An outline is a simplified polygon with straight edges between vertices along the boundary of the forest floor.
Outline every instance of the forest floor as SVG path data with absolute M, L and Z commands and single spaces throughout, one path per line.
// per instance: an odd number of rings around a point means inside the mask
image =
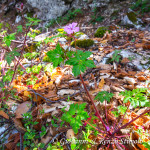
M 89 12 L 85 10 L 85 14 L 75 18 L 67 23 L 77 22 L 81 32 L 94 41 L 93 45 L 86 48 L 75 48 L 70 45 L 70 41 L 65 37 L 55 37 L 52 42 L 45 43 L 41 42 L 41 46 L 35 49 L 35 45 L 26 40 L 28 47 L 24 48 L 23 44 L 24 38 L 24 33 L 18 33 L 16 40 L 13 39 L 11 45 L 5 50 L 8 55 L 9 50 L 18 47 L 17 52 L 24 54 L 21 58 L 17 57 L 20 61 L 13 60 L 9 66 L 5 55 L 5 60 L 1 59 L 1 67 L 0 82 L 4 85 L 0 90 L 0 149 L 11 150 L 29 150 L 36 149 L 46 150 L 67 149 L 71 150 L 78 149 L 88 150 L 107 149 L 120 149 L 146 150 L 150 149 L 150 116 L 149 112 L 150 90 L 150 72 L 149 68 L 150 60 L 150 33 L 146 28 L 142 31 L 134 28 L 122 27 L 118 25 L 118 19 L 109 22 L 107 16 L 101 23 L 89 24 L 88 16 Z M 67 47 L 74 51 L 80 49 L 86 54 L 87 51 L 92 53 L 88 59 L 94 61 L 95 68 L 89 68 L 79 76 L 75 77 L 72 71 L 72 66 L 62 64 L 55 68 L 49 60 L 43 61 L 43 58 L 46 57 L 47 52 L 55 49 L 58 42 L 63 50 Z M 109 31 L 106 31 L 103 37 L 95 37 L 94 34 L 99 26 L 109 26 Z M 56 29 L 65 27 L 62 25 L 58 24 L 48 29 L 49 39 L 57 34 Z M 8 33 L 12 33 L 12 31 L 16 31 L 16 26 L 7 25 Z M 67 139 L 81 141 L 85 140 L 86 144 L 67 140 Z M 116 143 L 106 143 L 110 136 L 113 142 L 116 140 Z M 4 53 L 4 48 L 1 41 L 1 57 Z M 46 35 L 46 33 L 41 33 L 39 37 L 35 37 L 36 40 Z M 105 123 L 107 130 L 101 121 L 98 111 Z M 14 80 L 12 80 L 14 74 L 8 70 L 16 70 Z M 87 92 L 82 84 L 82 77 L 87 88 Z M 145 12 L 142 19 L 148 18 Z M 20 62 L 21 65 L 16 69 L 16 64 Z M 94 106 L 88 94 L 89 93 L 94 102 Z M 37 54 L 31 59 L 31 53 Z M 78 38 L 83 37 L 82 33 Z M 114 132 L 116 133 L 111 137 Z

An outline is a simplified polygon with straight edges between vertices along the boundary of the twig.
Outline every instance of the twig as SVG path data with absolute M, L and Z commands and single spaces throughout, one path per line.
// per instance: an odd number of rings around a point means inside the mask
M 13 130 L 15 128 L 14 125 L 11 125 L 1 133 L 0 136 L 4 134 L 6 132 L 12 128 Z
M 23 146 L 22 139 L 22 133 L 20 131 L 20 150 L 23 150 Z
M 37 95 L 41 97 L 48 102 L 53 103 L 62 101 L 68 99 L 68 96 L 59 100 L 55 101 L 52 101 L 47 98 L 46 98 L 40 94 L 36 92 L 32 89 L 27 90 L 30 91 L 32 91 L 35 95 L 37 100 Z M 81 92 L 82 91 L 78 92 L 77 92 L 70 95 L 70 97 L 71 97 Z

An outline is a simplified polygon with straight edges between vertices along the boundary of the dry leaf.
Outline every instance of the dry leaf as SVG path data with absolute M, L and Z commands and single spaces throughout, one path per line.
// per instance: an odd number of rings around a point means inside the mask
M 100 80 L 98 87 L 100 89 L 102 89 L 105 83 L 104 78 L 101 78 L 101 82 Z
M 15 119 L 17 118 L 13 119 L 13 120 L 15 127 L 19 132 L 24 133 L 26 132 L 26 129 L 24 128 L 20 119 Z
M 69 129 L 66 134 L 67 139 L 71 139 L 74 138 L 74 133 L 73 129 Z
M 31 98 L 29 97 L 31 97 L 31 93 L 28 91 L 24 91 L 24 96 Z
M 0 110 L 0 116 L 4 117 L 5 119 L 9 119 L 9 117 L 4 111 Z
M 17 89 L 17 92 L 22 93 L 20 92 L 24 91 L 28 89 L 26 86 L 14 85 L 13 88 Z
M 30 108 L 32 104 L 31 102 L 27 101 L 25 102 L 21 103 L 23 104 L 18 105 L 18 106 L 15 113 L 16 113 L 16 118 L 22 118 L 22 115 L 27 112 Z
M 141 76 L 137 78 L 139 81 L 146 81 L 147 79 L 143 76 Z

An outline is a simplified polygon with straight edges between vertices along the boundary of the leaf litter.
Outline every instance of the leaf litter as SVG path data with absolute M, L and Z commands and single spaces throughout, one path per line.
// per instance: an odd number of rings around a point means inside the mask
M 13 83 L 13 87 L 16 91 L 16 95 L 20 98 L 19 103 L 15 112 L 15 118 L 12 119 L 6 112 L 0 109 L 0 116 L 5 119 L 13 122 L 15 127 L 18 131 L 18 133 L 10 134 L 8 141 L 5 145 L 8 150 L 17 149 L 16 144 L 20 141 L 20 137 L 19 133 L 23 133 L 27 130 L 24 127 L 22 120 L 22 115 L 27 112 L 32 112 L 33 118 L 39 123 L 33 127 L 38 131 L 40 131 L 43 124 L 49 123 L 50 126 L 47 127 L 45 136 L 41 137 L 40 141 L 46 144 L 50 142 L 55 136 L 62 137 L 61 133 L 66 133 L 66 137 L 80 137 L 80 135 L 75 135 L 72 129 L 65 127 L 60 126 L 61 122 L 60 118 L 62 114 L 61 110 L 64 106 L 68 110 L 70 105 L 73 103 L 75 104 L 80 103 L 89 103 L 88 99 L 85 93 L 78 77 L 73 77 L 69 70 L 72 70 L 65 65 L 63 69 L 61 66 L 51 72 L 47 71 L 46 73 L 42 72 L 42 73 L 38 75 L 34 74 L 37 78 L 35 85 L 30 85 L 27 83 L 27 79 L 32 78 L 32 74 L 25 74 L 16 78 Z M 93 98 L 100 91 L 106 91 L 114 93 L 113 99 L 110 103 L 106 105 L 108 112 L 108 119 L 113 122 L 117 119 L 111 111 L 117 109 L 117 106 L 123 104 L 123 97 L 119 96 L 119 92 L 125 91 L 126 89 L 131 90 L 141 87 L 150 89 L 150 72 L 143 67 L 141 71 L 136 66 L 131 63 L 133 58 L 125 57 L 120 61 L 106 64 L 101 63 L 102 59 L 104 59 L 106 55 L 117 50 L 123 49 L 128 51 L 130 49 L 132 53 L 136 53 L 142 54 L 147 58 L 150 47 L 150 44 L 148 34 L 146 31 L 131 30 L 123 29 L 117 29 L 116 32 L 108 33 L 102 38 L 93 38 L 93 40 L 99 41 L 90 49 L 93 53 L 91 60 L 95 60 L 96 68 L 90 69 L 86 71 L 83 75 L 86 84 Z M 131 139 L 138 139 L 140 138 L 136 131 L 139 129 L 143 130 L 143 137 L 142 137 L 144 141 L 150 140 L 146 135 L 145 130 L 150 131 L 150 120 L 149 116 L 143 116 L 138 119 L 132 123 L 129 127 L 128 133 L 132 132 Z M 123 123 L 127 123 L 132 119 L 143 112 L 145 108 L 139 108 L 138 111 L 131 109 L 127 113 Z M 97 107 L 101 110 L 101 113 L 104 112 L 105 107 L 104 103 L 97 103 Z M 139 149 L 144 150 L 145 148 L 140 144 L 133 144 L 134 149 Z M 54 44 L 48 43 L 47 50 L 54 46 Z M 93 107 L 88 104 L 89 106 L 88 110 L 92 113 Z M 50 123 L 53 119 L 53 115 L 55 118 L 55 123 L 52 124 Z M 35 59 L 35 63 L 38 63 L 39 59 Z M 94 135 L 91 135 L 90 139 L 95 138 Z M 56 46 L 58 38 L 55 42 L 55 46 Z M 4 102 L 9 105 L 8 101 Z M 97 145 L 92 148 L 96 149 Z M 101 128 L 101 124 L 99 124 L 99 128 Z M 39 113 L 43 111 L 43 114 Z M 127 104 L 129 107 L 130 103 Z M 136 39 L 133 41 L 131 40 Z

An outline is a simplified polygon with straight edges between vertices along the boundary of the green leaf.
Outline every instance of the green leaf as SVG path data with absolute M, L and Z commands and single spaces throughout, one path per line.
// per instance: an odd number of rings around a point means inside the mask
M 78 76 L 81 72 L 85 72 L 86 68 L 87 67 L 91 68 L 95 67 L 94 62 L 91 60 L 86 59 L 92 54 L 92 53 L 88 51 L 89 52 L 84 52 L 80 50 L 77 50 L 77 53 L 74 53 L 74 57 L 71 58 L 70 56 L 69 60 L 66 61 L 66 64 L 74 66 L 73 67 L 72 71 L 74 75 L 74 76 Z
M 125 113 L 127 109 L 127 107 L 120 105 L 122 106 L 119 106 L 117 107 L 118 111 L 118 113 L 125 114 Z
M 97 100 L 101 102 L 102 104 L 104 101 L 105 100 L 108 102 L 110 102 L 110 100 L 113 96 L 115 94 L 111 93 L 110 93 L 106 91 L 102 91 L 100 92 L 96 95 L 95 100 Z
M 11 45 L 11 41 L 14 40 L 15 40 L 15 34 L 17 33 L 11 33 L 13 34 L 9 34 L 9 35 L 4 37 L 3 40 L 8 47 Z
M 13 70 L 9 69 L 6 74 L 7 75 L 3 76 L 3 82 L 10 82 L 12 79 L 14 72 Z
M 18 25 L 20 26 L 17 26 L 17 33 L 22 32 L 23 28 L 22 25 Z
M 8 65 L 12 64 L 11 63 L 15 58 L 15 56 L 20 56 L 20 53 L 15 50 L 12 51 L 6 54 L 5 60 L 7 61 Z
M 66 122 L 70 123 L 70 125 L 73 129 L 75 133 L 76 134 L 82 125 L 82 120 L 87 120 L 85 119 L 89 118 L 88 113 L 84 110 L 86 105 L 86 103 L 81 103 L 83 104 L 71 104 L 70 107 L 69 111 L 65 111 L 61 118 L 61 120 Z
M 52 50 L 47 52 L 47 55 L 50 59 L 52 63 L 53 61 L 53 66 L 56 67 L 61 64 L 64 60 L 65 58 L 64 57 L 64 53 L 59 43 L 56 45 L 56 48 Z
M 138 88 L 131 91 L 127 91 L 127 90 L 123 92 L 122 92 L 119 94 L 125 96 L 124 100 L 122 101 L 125 103 L 130 102 L 133 107 L 136 108 L 137 106 L 142 107 L 146 106 L 147 107 L 146 105 L 150 102 L 149 101 L 146 94 L 147 88 L 140 88 L 138 89 Z
M 145 148 L 148 148 L 148 150 L 150 149 L 150 141 L 146 142 L 141 143 L 143 144 Z

